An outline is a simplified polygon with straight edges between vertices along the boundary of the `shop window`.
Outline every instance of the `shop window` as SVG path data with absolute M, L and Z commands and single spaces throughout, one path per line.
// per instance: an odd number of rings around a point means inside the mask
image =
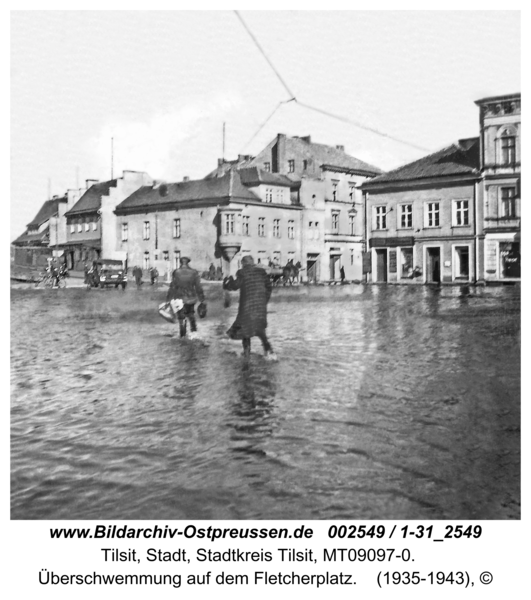
M 455 247 L 455 255 L 456 263 L 455 267 L 456 271 L 456 278 L 467 279 L 468 281 L 470 273 L 470 265 L 469 258 L 470 252 L 468 246 L 464 246 L 460 247 Z
M 520 263 L 521 259 L 520 254 L 520 244 L 517 242 L 506 242 L 499 244 L 500 268 L 501 276 L 504 278 L 520 278 L 521 274 Z
M 401 248 L 401 273 L 402 277 L 412 277 L 413 273 L 413 248 Z

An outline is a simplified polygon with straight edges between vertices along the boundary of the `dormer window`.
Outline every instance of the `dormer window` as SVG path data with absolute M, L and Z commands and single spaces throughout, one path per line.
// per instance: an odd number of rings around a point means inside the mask
M 290 173 L 294 173 L 295 171 L 295 160 L 291 159 L 289 160 L 288 161 L 288 172 Z
M 267 172 L 271 172 L 271 163 L 269 162 L 265 162 L 264 165 L 264 170 Z
M 273 188 L 266 188 L 265 191 L 265 202 L 273 202 Z

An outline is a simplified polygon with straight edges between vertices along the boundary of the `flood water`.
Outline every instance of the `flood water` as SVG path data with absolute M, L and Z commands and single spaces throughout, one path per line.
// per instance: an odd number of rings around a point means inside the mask
M 520 519 L 520 292 L 518 287 L 442 288 L 387 286 L 300 287 L 275 290 L 269 308 L 269 334 L 279 362 L 266 361 L 255 337 L 249 366 L 240 358 L 241 345 L 224 336 L 237 311 L 237 294 L 227 309 L 219 285 L 211 284 L 207 291 L 209 314 L 197 324 L 206 343 L 178 339 L 174 326 L 163 321 L 155 310 L 166 294 L 163 289 L 51 290 L 11 289 L 11 317 L 11 517 L 19 519 Z

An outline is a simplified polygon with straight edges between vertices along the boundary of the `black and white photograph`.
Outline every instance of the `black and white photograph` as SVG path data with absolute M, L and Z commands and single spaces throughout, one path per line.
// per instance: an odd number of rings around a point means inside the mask
M 499 10 L 170 10 L 13 10 L 10 15 L 10 521 L 16 521 L 351 521 L 518 521 L 521 515 L 521 12 Z

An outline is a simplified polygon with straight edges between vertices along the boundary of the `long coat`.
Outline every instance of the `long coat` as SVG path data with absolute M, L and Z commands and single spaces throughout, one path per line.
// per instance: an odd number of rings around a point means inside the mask
M 224 281 L 224 289 L 233 291 L 240 289 L 239 310 L 235 321 L 227 333 L 233 339 L 249 338 L 264 332 L 267 327 L 267 304 L 271 296 L 272 286 L 269 276 L 264 269 L 253 265 L 245 265 L 236 273 L 236 279 L 230 277 Z

